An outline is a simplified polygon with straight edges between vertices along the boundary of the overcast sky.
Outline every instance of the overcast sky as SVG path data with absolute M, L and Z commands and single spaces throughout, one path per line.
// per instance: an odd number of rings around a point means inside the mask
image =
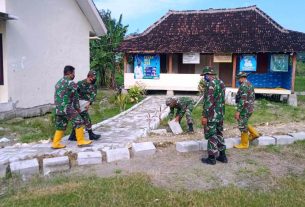
M 129 25 L 128 33 L 139 32 L 143 32 L 148 27 L 155 22 L 170 10 L 200 10 L 212 8 L 232 8 L 256 5 L 282 26 L 287 29 L 299 31 L 305 33 L 305 0 L 93 0 L 99 10 L 103 9 L 105 10 L 109 9 L 112 13 L 112 17 L 118 19 L 121 13 L 123 16 L 123 25 Z

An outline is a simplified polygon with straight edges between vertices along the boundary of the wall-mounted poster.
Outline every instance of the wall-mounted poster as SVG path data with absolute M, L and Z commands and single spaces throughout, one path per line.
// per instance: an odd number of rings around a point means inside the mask
M 288 66 L 289 60 L 289 56 L 285 54 L 273 54 L 272 56 L 271 54 L 270 70 L 273 72 L 288 72 Z
M 257 67 L 257 59 L 256 55 L 251 55 L 251 54 L 249 55 L 242 55 L 240 59 L 240 71 L 248 72 L 249 70 L 249 72 L 254 71 L 256 71 Z
M 200 64 L 200 54 L 198 53 L 194 53 L 190 52 L 188 53 L 183 53 L 183 64 Z
M 146 55 L 138 54 L 140 55 L 136 55 L 134 59 L 134 78 L 137 79 L 159 79 L 160 75 L 160 56 L 158 55 Z

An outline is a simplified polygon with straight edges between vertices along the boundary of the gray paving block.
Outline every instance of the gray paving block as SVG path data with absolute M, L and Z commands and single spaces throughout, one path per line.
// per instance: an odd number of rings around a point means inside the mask
M 154 129 L 156 130 L 151 130 L 150 133 L 161 135 L 163 135 L 167 134 L 167 130 L 165 129 Z
M 18 161 L 10 163 L 10 169 L 12 173 L 14 173 L 22 175 L 23 180 L 24 179 L 28 176 L 36 174 L 39 174 L 39 165 L 37 159 L 30 159 L 32 160 L 28 160 Z
M 305 132 L 298 132 L 294 133 L 289 133 L 287 134 L 295 138 L 295 140 L 305 140 Z
M 206 140 L 200 140 L 202 141 L 197 141 L 199 144 L 199 150 L 203 150 L 206 151 L 207 149 L 208 141 Z
M 156 148 L 152 142 L 144 142 L 140 143 L 132 143 L 132 150 L 134 155 L 137 156 L 147 156 L 155 154 L 156 150 Z
M 264 146 L 269 145 L 275 145 L 276 143 L 276 139 L 272 137 L 268 136 L 262 136 L 256 139 L 258 141 L 258 145 Z
M 276 136 L 272 136 L 276 139 L 276 143 L 277 145 L 281 145 L 292 144 L 296 139 L 294 137 L 287 135 L 274 135 Z
M 88 151 L 84 152 L 79 152 L 77 157 L 77 161 L 78 165 L 86 165 L 101 164 L 102 162 L 102 155 L 100 151 L 95 151 L 91 152 Z
M 240 144 L 240 138 L 228 138 L 224 139 L 225 141 L 226 149 L 229 149 L 234 147 L 234 145 L 236 145 Z
M 193 141 L 184 141 L 182 142 L 177 142 L 176 145 L 176 150 L 179 152 L 186 152 L 199 151 L 199 142 Z
M 66 171 L 70 169 L 70 164 L 68 156 L 65 156 L 61 157 L 47 158 L 43 159 L 43 174 L 46 175 L 47 175 L 54 172 L 59 172 Z
M 128 148 L 118 148 L 116 149 L 111 149 L 106 151 L 106 158 L 107 162 L 110 162 L 122 160 L 129 160 L 130 158 L 130 154 Z
M 6 175 L 6 173 L 8 166 L 9 163 L 8 158 L 3 158 L 1 159 L 0 157 L 0 178 L 5 177 Z

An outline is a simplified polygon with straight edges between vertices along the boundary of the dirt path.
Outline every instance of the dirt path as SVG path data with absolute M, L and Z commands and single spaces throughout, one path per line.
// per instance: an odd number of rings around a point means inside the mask
M 281 135 L 293 132 L 304 131 L 305 131 L 305 121 L 303 122 L 299 122 L 281 123 L 275 124 L 277 123 L 271 123 L 273 124 L 266 123 L 262 125 L 255 126 L 259 132 L 265 135 L 271 136 L 272 135 Z M 204 135 L 203 134 L 203 129 L 198 128 L 194 131 L 196 132 L 192 134 L 185 133 L 180 135 L 173 135 L 172 133 L 168 133 L 164 135 L 162 135 L 150 134 L 149 136 L 138 139 L 137 142 L 151 141 L 157 144 L 169 142 L 174 143 L 178 141 L 191 140 L 198 140 L 203 139 Z M 224 132 L 224 137 L 226 138 L 239 137 L 240 133 L 237 127 L 226 127 L 225 125 Z
M 206 152 L 182 153 L 177 153 L 173 145 L 165 148 L 158 148 L 157 152 L 154 156 L 145 158 L 134 158 L 128 161 L 123 161 L 115 163 L 111 163 L 83 168 L 74 168 L 74 173 L 93 174 L 103 177 L 113 176 L 118 174 L 143 173 L 149 175 L 152 181 L 155 185 L 177 190 L 178 189 L 199 190 L 217 188 L 221 186 L 233 185 L 238 187 L 256 189 L 267 190 L 275 187 L 278 180 L 287 175 L 299 175 L 305 173 L 305 161 L 304 146 L 301 144 L 297 145 L 295 144 L 290 146 L 254 147 L 248 150 L 242 150 L 232 149 L 228 150 L 229 164 L 218 163 L 214 166 L 202 164 L 200 160 L 202 156 L 206 156 Z

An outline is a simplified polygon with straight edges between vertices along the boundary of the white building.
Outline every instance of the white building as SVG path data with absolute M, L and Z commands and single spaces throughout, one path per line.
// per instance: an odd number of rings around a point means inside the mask
M 92 0 L 0 0 L 0 105 L 0 120 L 4 111 L 29 111 L 34 114 L 50 108 L 53 103 L 54 89 L 55 84 L 63 75 L 63 69 L 65 65 L 73 65 L 76 69 L 76 81 L 85 78 L 89 69 L 89 38 L 95 36 L 101 36 L 106 33 L 106 29 Z

